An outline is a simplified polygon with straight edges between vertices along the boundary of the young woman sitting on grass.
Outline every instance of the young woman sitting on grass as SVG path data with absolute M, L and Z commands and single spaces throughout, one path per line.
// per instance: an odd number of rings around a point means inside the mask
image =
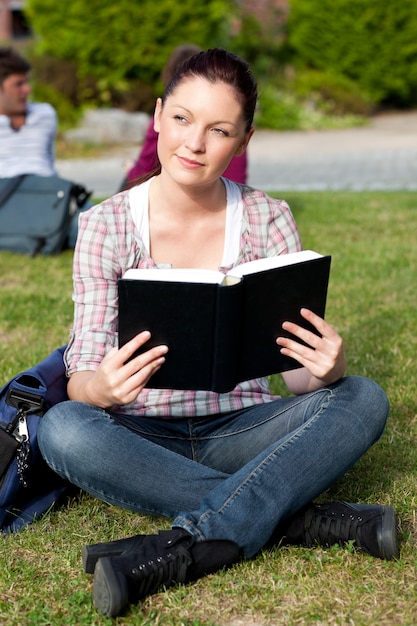
M 301 316 L 318 331 L 318 335 L 288 320 L 283 326 L 294 338 L 277 337 L 276 348 L 303 366 L 281 374 L 293 396 L 282 398 L 273 395 L 265 379 L 249 380 L 228 393 L 152 389 L 152 376 L 170 358 L 169 346 L 159 345 L 130 360 L 131 356 L 148 341 L 153 329 L 141 333 L 121 348 L 117 348 L 117 281 L 128 268 L 189 267 L 227 270 L 246 261 L 301 250 L 299 234 L 288 205 L 257 190 L 225 180 L 222 175 L 233 157 L 244 152 L 252 135 L 258 86 L 246 62 L 225 50 L 215 49 L 201 52 L 186 61 L 171 80 L 155 111 L 160 168 L 151 179 L 107 200 L 82 215 L 74 259 L 74 324 L 66 355 L 69 401 L 55 406 L 43 417 L 39 431 L 39 444 L 46 461 L 60 475 L 104 501 L 140 513 L 172 518 L 172 529 L 83 548 L 84 569 L 94 574 L 94 601 L 98 610 L 111 617 L 120 614 L 128 605 L 175 583 L 186 583 L 255 555 L 273 538 L 305 545 L 354 542 L 359 549 L 384 560 L 398 557 L 394 509 L 388 506 L 338 503 L 316 504 L 312 501 L 348 471 L 382 435 L 390 406 L 385 394 L 375 382 L 359 376 L 344 377 L 346 364 L 342 339 L 328 322 L 306 309 Z

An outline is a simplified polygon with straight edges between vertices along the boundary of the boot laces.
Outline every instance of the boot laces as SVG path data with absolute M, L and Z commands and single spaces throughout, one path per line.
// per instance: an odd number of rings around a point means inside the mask
M 135 589 L 135 595 L 139 598 L 155 593 L 162 586 L 167 588 L 175 583 L 181 583 L 186 581 L 187 568 L 193 562 L 187 549 L 182 546 L 178 546 L 175 552 L 170 552 L 163 556 L 159 556 L 155 559 L 145 563 L 141 563 L 132 569 Z
M 330 516 L 318 513 L 315 513 L 309 523 L 306 524 L 306 537 L 311 544 L 317 541 L 326 544 L 343 543 L 354 539 L 359 546 L 361 542 L 361 526 L 364 520 L 360 515 L 355 515 L 343 513 Z

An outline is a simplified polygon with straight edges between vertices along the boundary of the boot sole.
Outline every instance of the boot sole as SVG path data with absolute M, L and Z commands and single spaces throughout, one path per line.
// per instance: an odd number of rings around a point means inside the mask
M 93 574 L 97 563 L 99 559 L 112 556 L 120 556 L 123 552 L 129 548 L 131 542 L 130 538 L 125 540 L 116 540 L 111 542 L 89 545 L 85 545 L 82 550 L 82 565 L 85 573 L 89 574 Z
M 114 571 L 111 562 L 111 558 L 103 558 L 98 561 L 96 566 L 94 575 L 93 598 L 97 610 L 107 617 L 116 617 L 125 609 L 128 604 L 128 589 L 126 579 L 122 574 Z
M 379 549 L 380 547 L 381 558 L 388 560 L 399 559 L 400 553 L 397 536 L 397 520 L 395 510 L 393 507 L 388 506 L 384 506 L 382 521 L 381 527 L 377 537 Z

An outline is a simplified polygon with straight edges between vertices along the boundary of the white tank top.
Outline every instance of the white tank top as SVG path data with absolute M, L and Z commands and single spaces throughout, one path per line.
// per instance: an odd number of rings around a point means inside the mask
M 240 187 L 236 183 L 225 178 L 221 178 L 226 188 L 226 196 L 227 200 L 226 213 L 225 240 L 222 262 L 221 266 L 228 266 L 233 264 L 237 257 L 239 252 L 242 221 L 242 196 Z M 149 255 L 150 251 L 149 212 L 149 188 L 152 178 L 147 181 L 130 189 L 129 196 L 132 218 L 140 234 L 142 240 Z

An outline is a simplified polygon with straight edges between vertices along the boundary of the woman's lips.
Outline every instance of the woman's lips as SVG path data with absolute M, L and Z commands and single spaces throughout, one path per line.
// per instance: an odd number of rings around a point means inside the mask
M 195 160 L 189 159 L 185 157 L 179 156 L 177 157 L 179 161 L 185 168 L 190 169 L 197 169 L 205 166 L 204 165 L 204 164 Z

